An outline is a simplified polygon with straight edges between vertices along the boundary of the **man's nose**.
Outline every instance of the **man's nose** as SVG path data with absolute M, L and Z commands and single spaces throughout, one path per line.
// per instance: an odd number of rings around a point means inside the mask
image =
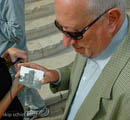
M 74 41 L 71 37 L 66 36 L 68 35 L 63 34 L 63 43 L 65 47 L 68 47 L 74 44 L 75 43 L 75 39 Z

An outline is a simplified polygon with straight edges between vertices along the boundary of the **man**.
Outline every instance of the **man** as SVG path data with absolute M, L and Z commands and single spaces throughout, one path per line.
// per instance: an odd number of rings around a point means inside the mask
M 21 49 L 27 51 L 26 44 L 25 26 L 24 13 L 24 0 L 0 0 L 0 37 L 0 55 L 2 55 L 4 51 L 6 51 L 8 48 L 13 47 Z M 30 108 L 30 110 L 26 117 L 31 117 L 39 115 L 38 113 L 40 113 L 41 116 L 46 116 L 50 113 L 48 112 L 46 113 L 44 112 L 49 110 L 46 107 L 44 100 L 41 97 L 36 90 L 27 88 L 24 88 L 19 94 L 18 96 L 22 104 L 24 105 L 24 102 L 26 102 Z M 10 71 L 11 73 L 12 78 L 14 77 L 15 73 L 13 66 Z
M 64 120 L 130 120 L 130 113 L 129 115 L 130 108 L 130 46 L 130 18 L 126 15 L 125 8 L 125 0 L 61 0 L 55 0 L 55 9 L 56 19 L 55 24 L 58 29 L 63 32 L 63 42 L 66 47 L 72 46 L 77 53 L 75 60 L 73 63 L 58 70 L 49 70 L 41 66 L 34 64 L 29 63 L 20 65 L 26 66 L 39 69 L 44 71 L 45 75 L 42 82 L 45 83 L 51 83 L 51 88 L 53 92 L 57 92 L 63 90 L 69 89 L 69 95 L 67 100 L 66 107 L 64 115 Z

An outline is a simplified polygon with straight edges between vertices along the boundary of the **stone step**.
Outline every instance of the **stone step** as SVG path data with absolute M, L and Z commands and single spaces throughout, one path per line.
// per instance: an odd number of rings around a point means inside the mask
M 38 60 L 34 60 L 30 62 L 35 63 L 43 66 L 50 69 L 55 69 L 66 66 L 67 65 L 71 63 L 75 58 L 76 52 L 72 49 L 74 48 L 71 47 L 67 48 L 57 53 L 50 56 L 45 57 Z
M 25 4 L 27 3 L 31 3 L 37 1 L 42 1 L 40 0 L 24 0 Z
M 25 4 L 25 18 L 26 22 L 28 20 L 36 19 L 40 17 L 42 17 L 52 14 L 54 14 L 54 9 L 53 5 L 54 1 L 52 0 L 40 0 L 33 2 L 29 2 Z
M 44 57 L 49 56 L 65 49 L 65 48 L 62 43 L 62 33 L 58 33 L 56 34 L 52 34 L 42 38 L 31 41 L 28 41 L 27 44 L 29 59 L 30 61 L 33 60 L 39 59 Z
M 31 40 L 35 39 L 48 35 L 52 33 L 59 32 L 57 28 L 55 27 L 54 22 L 55 19 L 55 15 L 49 15 L 51 16 L 44 17 L 30 21 L 26 21 L 25 27 L 26 31 L 27 40 Z
M 130 10 L 130 0 L 126 0 L 127 5 L 127 9 L 128 7 Z

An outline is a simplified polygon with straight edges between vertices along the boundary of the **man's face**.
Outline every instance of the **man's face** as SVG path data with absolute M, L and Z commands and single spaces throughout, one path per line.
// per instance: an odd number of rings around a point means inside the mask
M 68 35 L 63 34 L 63 40 L 64 46 L 68 47 L 72 45 L 75 51 L 79 53 L 83 56 L 88 57 L 94 57 L 98 55 L 100 53 L 107 47 L 110 42 L 110 38 L 108 34 L 107 33 L 107 29 L 105 26 L 104 21 L 106 20 L 102 19 L 100 20 L 99 20 L 94 24 L 83 34 L 83 38 L 79 40 L 74 40 L 73 38 L 66 36 Z M 62 1 L 61 3 L 61 0 L 55 0 L 55 7 L 56 21 L 62 26 L 64 31 L 72 32 L 75 31 L 79 31 L 81 30 L 95 19 L 89 18 L 89 16 L 86 16 L 85 11 L 85 4 L 80 2 L 79 5 L 77 5 L 74 3 L 65 3 Z M 82 1 L 84 0 L 80 0 Z

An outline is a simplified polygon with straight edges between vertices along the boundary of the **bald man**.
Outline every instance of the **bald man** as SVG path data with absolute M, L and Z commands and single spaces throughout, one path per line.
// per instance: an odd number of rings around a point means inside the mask
M 58 29 L 63 33 L 63 44 L 67 47 L 72 46 L 77 53 L 75 60 L 73 63 L 57 70 L 50 70 L 38 65 L 29 63 L 22 65 L 42 70 L 46 73 L 42 81 L 43 83 L 51 83 L 51 89 L 54 93 L 63 90 L 69 90 L 69 93 L 66 105 L 64 116 L 63 120 L 130 120 L 130 113 L 129 115 L 130 107 L 130 44 L 130 17 L 126 14 L 125 7 L 125 0 L 61 0 L 55 0 L 54 4 L 55 6 L 55 13 L 56 17 L 55 24 Z

